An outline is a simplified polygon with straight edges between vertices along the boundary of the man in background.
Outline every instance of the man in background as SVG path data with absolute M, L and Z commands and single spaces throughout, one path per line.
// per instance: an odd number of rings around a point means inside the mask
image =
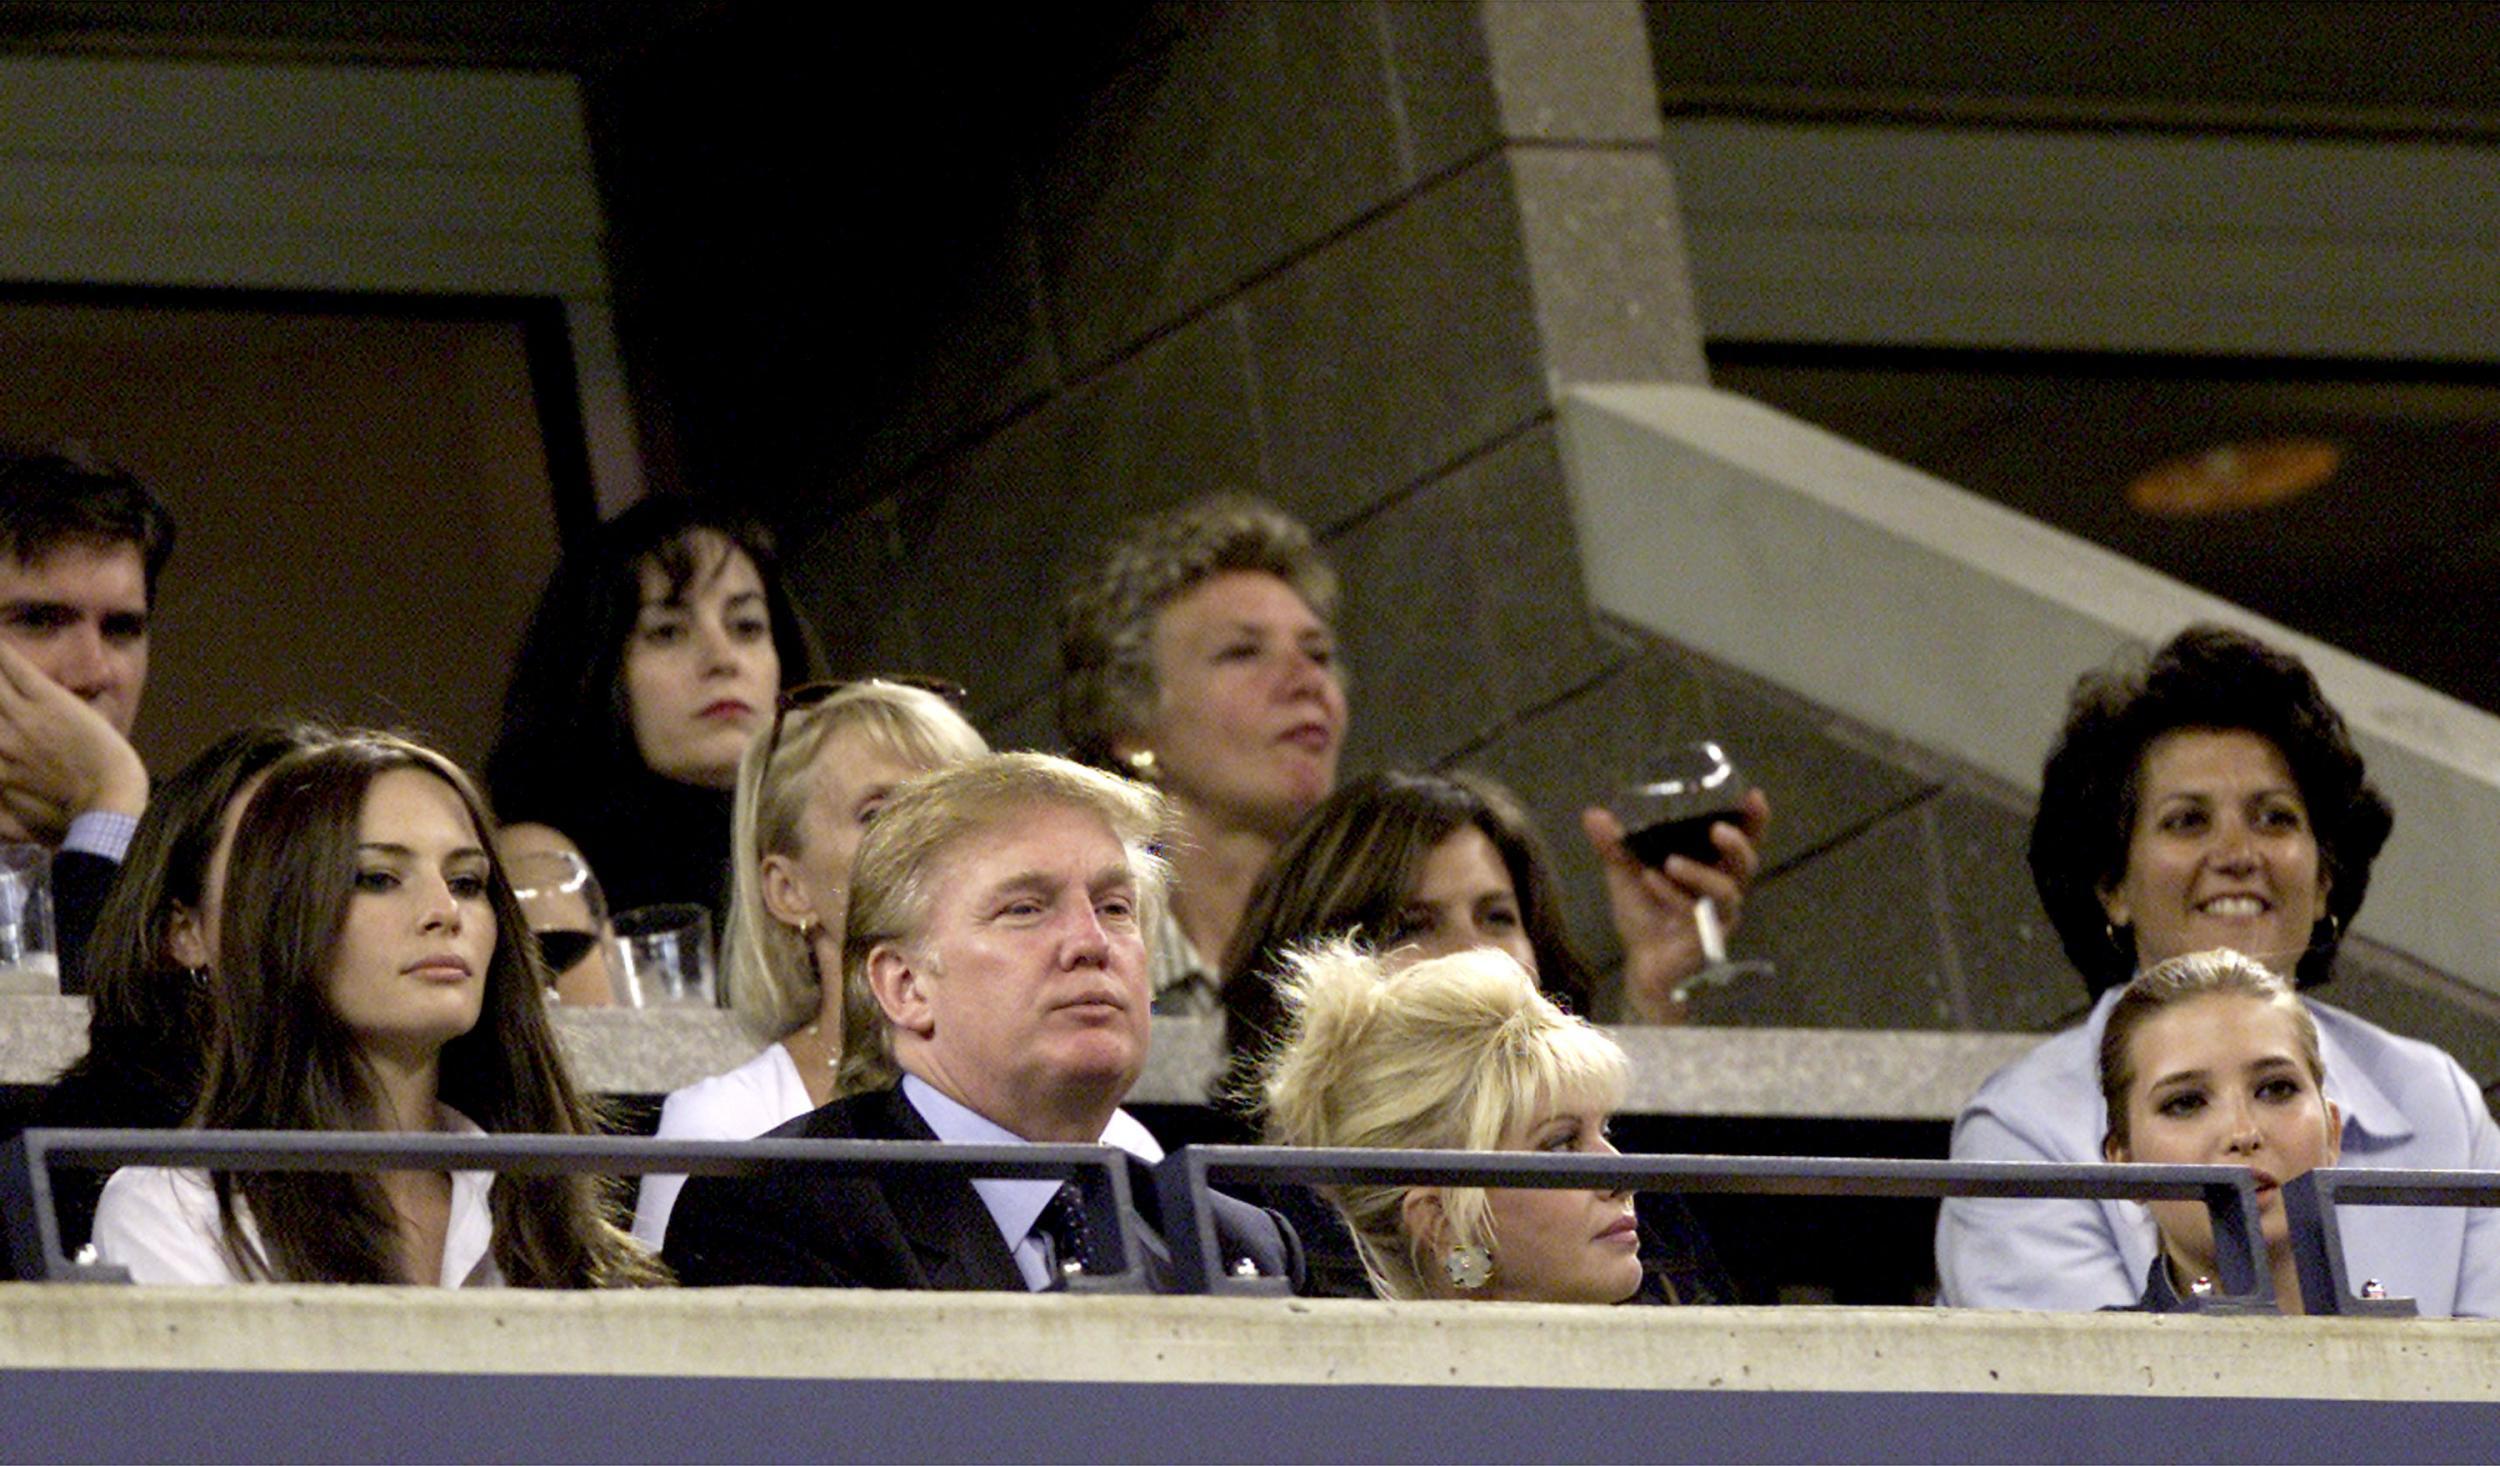
M 174 542 L 175 526 L 167 509 L 135 476 L 71 449 L 0 450 L 0 838 L 52 846 L 56 925 L 64 992 L 83 992 L 83 955 L 96 915 L 116 875 L 148 793 L 148 773 L 129 740 L 146 678 L 153 587 Z

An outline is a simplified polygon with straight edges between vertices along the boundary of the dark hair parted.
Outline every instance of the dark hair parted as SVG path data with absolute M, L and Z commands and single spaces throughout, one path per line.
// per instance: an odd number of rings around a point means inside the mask
M 184 973 L 171 954 L 174 924 L 181 914 L 202 912 L 209 869 L 229 805 L 246 784 L 283 757 L 338 738 L 336 731 L 309 721 L 254 724 L 222 736 L 151 791 L 114 885 L 101 908 L 86 954 L 91 1059 L 104 1049 L 123 1054 L 126 1062 L 139 1062 L 189 1099 L 195 1096 L 210 1018 L 208 985 Z
M 1400 917 L 1431 853 L 1452 835 L 1472 826 L 1491 840 L 1513 885 L 1524 932 L 1537 959 L 1537 984 L 1570 1010 L 1585 1012 L 1590 994 L 1589 968 L 1569 939 L 1544 850 L 1523 810 L 1499 784 L 1476 775 L 1387 771 L 1346 784 L 1311 811 L 1278 849 L 1254 889 L 1223 963 L 1227 1048 L 1238 1062 L 1270 1046 L 1285 1027 L 1276 987 L 1290 953 L 1348 937 L 1376 952 L 1394 948 L 1402 934 Z
M 176 523 L 163 503 L 129 470 L 94 459 L 75 444 L 46 449 L 0 446 L 0 550 L 29 567 L 66 545 L 88 545 L 102 548 L 128 543 L 139 549 L 150 600 L 159 574 L 174 549 Z
M 225 880 L 211 1046 L 195 1123 L 207 1129 L 379 1130 L 387 1126 L 359 1040 L 331 1004 L 329 987 L 359 869 L 360 826 L 368 794 L 381 775 L 406 768 L 437 777 L 457 795 L 489 855 L 486 899 L 498 925 L 477 1024 L 439 1050 L 439 1100 L 490 1133 L 594 1134 L 602 1128 L 565 1069 L 545 1008 L 546 975 L 501 862 L 492 856 L 492 827 L 470 780 L 443 756 L 401 738 L 369 732 L 291 755 L 272 767 L 238 825 Z M 373 1174 L 241 1172 L 214 1175 L 226 1246 L 246 1275 L 317 1282 L 403 1282 L 391 1210 Z M 654 1282 L 665 1274 L 604 1217 L 604 1181 L 584 1176 L 505 1174 L 492 1183 L 493 1255 L 506 1281 L 517 1286 L 576 1287 Z M 261 1241 L 255 1250 L 241 1223 L 246 1208 Z
M 2095 996 L 2130 978 L 2138 962 L 2131 933 L 2111 931 L 2101 897 L 2125 877 L 2147 752 L 2161 736 L 2181 730 L 2245 731 L 2264 739 L 2282 754 L 2307 809 L 2327 886 L 2326 911 L 2296 969 L 2300 986 L 2326 980 L 2340 939 L 2366 896 L 2372 865 L 2392 829 L 2393 810 L 2372 785 L 2342 719 L 2301 660 L 2229 627 L 2192 625 L 2149 655 L 2132 656 L 2085 674 L 2075 686 L 2064 727 L 2046 762 L 2027 854 L 2036 889 L 2071 961 Z
M 1057 717 L 1073 758 L 1105 768 L 1116 767 L 1113 744 L 1143 728 L 1154 715 L 1157 693 L 1153 647 L 1154 625 L 1163 608 L 1216 575 L 1238 571 L 1270 574 L 1288 585 L 1323 623 L 1334 621 L 1338 586 L 1334 573 L 1302 524 L 1264 502 L 1219 495 L 1134 521 L 1070 576 L 1059 619 L 1062 674 Z
M 497 815 L 506 822 L 544 822 L 580 839 L 603 824 L 603 812 L 636 781 L 649 777 L 635 739 L 623 670 L 629 642 L 643 607 L 642 571 L 647 564 L 659 570 L 671 600 L 683 597 L 708 565 L 703 554 L 708 540 L 722 539 L 749 557 L 761 579 L 784 687 L 822 675 L 814 638 L 789 600 L 770 535 L 758 525 L 710 510 L 688 497 L 667 495 L 645 499 L 596 529 L 564 554 L 533 611 L 505 694 L 502 725 L 484 768 Z

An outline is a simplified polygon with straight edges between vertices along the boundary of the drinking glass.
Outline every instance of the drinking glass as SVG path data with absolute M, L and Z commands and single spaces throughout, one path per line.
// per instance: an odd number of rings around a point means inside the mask
M 615 916 L 612 926 L 621 1000 L 632 1007 L 717 1006 L 710 910 L 696 903 L 671 903 L 640 908 Z
M 572 851 L 550 850 L 526 853 L 507 862 L 507 871 L 523 914 L 559 992 L 570 989 L 578 995 L 586 984 L 594 991 L 615 990 L 613 970 L 602 950 L 602 937 L 607 927 L 607 906 L 599 884 L 584 859 Z
M 1721 857 L 1709 834 L 1715 823 L 1742 824 L 1742 801 L 1752 786 L 1721 743 L 1707 740 L 1671 746 L 1655 756 L 1641 776 L 1619 788 L 1609 805 L 1626 830 L 1626 846 L 1642 864 L 1661 868 L 1670 856 L 1678 853 L 1703 864 L 1715 865 Z M 1695 903 L 1694 918 L 1705 964 L 1672 994 L 1680 1004 L 1701 988 L 1721 986 L 1738 979 L 1770 976 L 1774 968 L 1768 962 L 1731 960 L 1727 953 L 1724 924 L 1713 900 L 1705 897 Z
M 0 993 L 17 994 L 58 993 L 60 984 L 51 895 L 51 851 L 41 844 L 0 844 Z

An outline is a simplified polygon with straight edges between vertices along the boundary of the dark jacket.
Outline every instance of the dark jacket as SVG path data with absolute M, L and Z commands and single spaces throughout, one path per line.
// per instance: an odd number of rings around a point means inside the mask
M 1024 1291 L 1027 1286 L 991 1214 L 967 1178 L 935 1172 L 846 1173 L 821 1166 L 785 1165 L 745 1177 L 695 1177 L 688 1182 L 671 1217 L 662 1255 L 682 1283 L 693 1286 L 746 1285 Z M 771 1138 L 933 1140 L 935 1136 L 896 1086 L 836 1100 L 770 1132 Z M 1228 1269 L 1243 1260 L 1301 1286 L 1299 1242 L 1282 1217 L 1225 1197 L 1214 1197 L 1218 1237 Z M 1142 1162 L 1132 1162 L 1131 1180 L 1150 1281 L 1160 1292 L 1167 1283 L 1157 1266 L 1161 1245 L 1154 1186 Z

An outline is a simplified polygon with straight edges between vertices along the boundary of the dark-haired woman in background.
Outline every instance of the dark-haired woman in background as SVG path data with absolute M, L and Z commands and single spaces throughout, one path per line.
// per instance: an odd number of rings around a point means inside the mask
M 2305 988 L 2326 980 L 2393 822 L 2340 718 L 2302 662 L 2236 630 L 2200 624 L 2151 654 L 2084 675 L 2046 767 L 2029 849 L 2035 885 L 2065 948 L 2096 1000 L 2087 1019 L 1991 1077 L 1956 1121 L 1954 1159 L 2086 1162 L 2101 1159 L 2104 1127 L 2095 1056 L 2117 992 L 2139 968 L 2185 953 L 2229 947 Z M 1941 1211 L 1936 1252 L 1946 1302 L 1974 1306 L 2088 1310 L 2136 1300 L 2158 1243 L 2146 1210 L 2129 1202 L 1950 1200 Z M 2310 998 L 2330 1096 L 2342 1113 L 2342 1155 L 2357 1166 L 2500 1169 L 2500 1138 L 2478 1088 L 2446 1053 Z M 2343 1217 L 2348 1262 L 2434 1316 L 2500 1312 L 2500 1214 L 2485 1210 L 2364 1207 Z
M 164 1129 L 180 1125 L 198 1100 L 211 1019 L 211 987 L 218 969 L 216 935 L 229 846 L 244 804 L 266 770 L 287 755 L 337 736 L 314 724 L 275 723 L 247 727 L 218 739 L 153 791 L 89 946 L 89 1023 L 87 1052 L 51 1084 L 32 1122 L 40 1127 Z M 64 1249 L 73 1255 L 87 1242 L 106 1172 L 64 1168 L 52 1178 Z
M 1388 772 L 1353 781 L 1315 808 L 1279 850 L 1253 895 L 1225 964 L 1224 1000 L 1231 1094 L 1247 1109 L 1259 1103 L 1249 1075 L 1281 1042 L 1287 1024 L 1277 988 L 1297 954 L 1349 939 L 1397 966 L 1488 947 L 1506 953 L 1568 1012 L 1589 1011 L 1592 976 L 1568 935 L 1542 848 L 1525 814 L 1501 787 L 1474 775 Z M 1635 1021 L 1680 1021 L 1672 989 L 1702 963 L 1690 916 L 1691 897 L 1663 874 L 1636 868 L 1608 873 L 1616 926 L 1625 948 L 1624 1006 Z M 1689 1301 L 1723 1301 L 1734 1295 L 1699 1225 L 1677 1198 L 1652 1194 L 1643 1198 L 1647 1264 L 1663 1283 L 1657 1292 Z M 1340 1233 L 1289 1188 L 1271 1195 L 1306 1237 L 1314 1291 L 1350 1292 Z M 1727 867 L 1708 871 L 1731 918 L 1757 860 L 1746 833 L 1726 826 L 1721 843 Z M 1608 858 L 1632 865 L 1616 831 L 1591 831 L 1613 836 Z M 1757 832 L 1767 811 L 1758 793 L 1749 807 Z
M 510 886 L 489 846 L 491 828 L 465 775 L 434 752 L 386 735 L 361 735 L 291 756 L 271 769 L 244 809 L 228 864 L 219 934 L 214 1033 L 194 1122 L 205 1129 L 590 1134 L 598 1127 L 564 1069 L 547 1014 L 543 976 Z M 364 1282 L 571 1287 L 660 1281 L 658 1265 L 605 1220 L 595 1178 L 461 1173 L 198 1172 L 138 1167 L 118 1171 L 106 1187 L 94 1226 L 99 1257 L 145 1282 Z
M 1487 946 L 1510 952 L 1566 1009 L 1587 1014 L 1594 995 L 1592 974 L 1569 938 L 1543 848 L 1523 811 L 1505 790 L 1478 775 L 1388 772 L 1351 782 L 1311 812 L 1282 847 L 1257 886 L 1224 965 L 1228 1047 L 1239 1056 L 1274 1036 L 1277 1010 L 1273 984 L 1286 952 L 1348 935 L 1379 952 L 1407 951 L 1410 960 Z M 1630 1021 L 1672 1023 L 1683 1017 L 1673 991 L 1702 961 L 1691 919 L 1692 896 L 1657 871 L 1641 871 L 1622 850 L 1619 832 L 1611 831 L 1609 885 L 1615 924 L 1624 949 L 1623 1016 Z M 1758 859 L 1746 832 L 1728 825 L 1722 841 L 1723 867 L 1706 870 L 1731 922 Z
M 564 556 L 532 615 L 505 697 L 504 722 L 485 767 L 507 857 L 545 849 L 579 849 L 618 911 L 664 902 L 693 902 L 711 908 L 716 935 L 725 921 L 732 796 L 739 761 L 749 741 L 769 724 L 780 689 L 818 674 L 815 647 L 784 591 L 768 535 L 679 496 L 638 502 Z M 605 978 L 590 962 L 561 980 L 568 1001 L 605 1001 Z

